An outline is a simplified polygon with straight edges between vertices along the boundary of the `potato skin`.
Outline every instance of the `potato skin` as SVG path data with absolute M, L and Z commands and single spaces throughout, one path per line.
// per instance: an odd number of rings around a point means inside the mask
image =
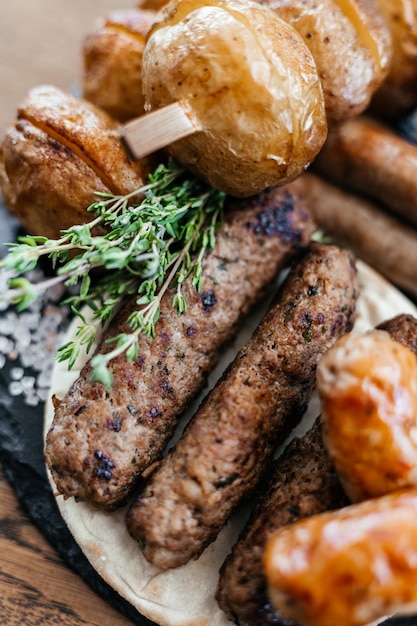
M 387 78 L 375 95 L 372 102 L 372 110 L 382 116 L 387 117 L 395 117 L 410 111 L 417 106 L 417 0 L 377 0 L 391 30 L 393 43 L 393 54 L 391 68 Z
M 357 115 L 366 109 L 373 94 L 387 75 L 391 56 L 391 36 L 386 22 L 376 2 L 372 0 L 346 0 L 339 2 L 332 0 L 259 0 L 261 4 L 268 6 L 280 17 L 293 26 L 303 38 L 315 59 L 322 84 L 329 123 Z
M 86 101 L 80 100 L 52 86 L 41 86 L 31 90 L 18 110 L 16 123 L 7 130 L 0 152 L 0 184 L 5 204 L 29 233 L 57 239 L 61 230 L 78 223 L 83 223 L 88 219 L 87 207 L 97 199 L 95 192 L 127 193 L 142 185 L 142 164 L 133 164 L 129 159 L 121 143 L 118 124 L 106 114 Z
M 83 96 L 122 122 L 144 114 L 144 99 L 142 93 L 142 58 L 147 35 L 156 17 L 156 11 L 148 10 L 132 9 L 113 12 L 101 21 L 94 30 L 87 35 L 83 43 Z
M 327 128 L 322 90 L 312 55 L 296 31 L 268 9 L 250 1 L 229 0 L 173 0 L 160 14 L 160 18 L 151 31 L 143 56 L 143 84 L 147 110 L 151 111 L 180 100 L 187 103 L 202 125 L 203 130 L 172 144 L 168 149 L 173 157 L 215 187 L 232 195 L 243 197 L 252 195 L 268 187 L 286 183 L 298 176 L 316 155 L 325 140 Z

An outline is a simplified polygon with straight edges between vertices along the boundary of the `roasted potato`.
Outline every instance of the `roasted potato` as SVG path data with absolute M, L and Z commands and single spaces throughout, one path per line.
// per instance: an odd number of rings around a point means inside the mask
M 417 105 L 417 0 L 377 0 L 391 30 L 393 43 L 393 54 L 391 68 L 387 78 L 376 93 L 372 102 L 372 109 L 381 116 L 390 117 L 398 116 L 414 109 Z
M 52 86 L 41 86 L 32 89 L 18 110 L 16 123 L 7 130 L 0 152 L 0 184 L 5 204 L 11 213 L 15 215 L 29 233 L 54 238 L 58 237 L 60 231 L 74 224 L 85 222 L 88 216 L 87 207 L 97 199 L 95 192 L 127 193 L 134 190 L 142 184 L 142 162 L 134 165 L 129 159 L 120 141 L 118 125 L 113 119 L 90 103 L 76 98 Z
M 149 10 L 132 9 L 112 12 L 108 17 L 100 21 L 94 30 L 87 35 L 83 43 L 82 53 L 83 61 L 83 96 L 122 122 L 144 114 L 144 99 L 142 93 L 142 56 L 147 34 L 155 19 L 156 12 Z
M 201 131 L 173 143 L 167 148 L 173 157 L 216 188 L 236 196 L 250 196 L 268 187 L 288 182 L 300 174 L 316 155 L 325 140 L 327 128 L 323 94 L 315 63 L 311 53 L 298 33 L 269 9 L 249 0 L 242 2 L 238 0 L 175 0 L 163 9 L 151 31 L 143 56 L 143 86 L 148 112 L 178 101 L 184 102 L 203 127 Z
M 259 0 L 261 4 L 268 6 L 280 17 L 293 26 L 303 38 L 311 51 L 316 62 L 325 97 L 326 110 L 329 122 L 338 121 L 358 114 L 366 109 L 374 92 L 387 75 L 391 54 L 391 36 L 386 22 L 375 0 L 344 0 L 344 2 L 329 0 Z

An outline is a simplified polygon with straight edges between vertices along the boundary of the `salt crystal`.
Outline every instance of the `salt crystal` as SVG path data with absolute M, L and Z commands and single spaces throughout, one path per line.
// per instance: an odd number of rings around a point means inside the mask
M 23 391 L 23 387 L 19 381 L 14 381 L 9 384 L 9 392 L 11 396 L 17 396 L 21 395 Z

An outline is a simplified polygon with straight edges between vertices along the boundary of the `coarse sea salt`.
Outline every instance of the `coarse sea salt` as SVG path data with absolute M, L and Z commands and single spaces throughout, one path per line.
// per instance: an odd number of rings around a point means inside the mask
M 64 343 L 65 333 L 69 322 L 70 314 L 69 308 L 60 305 L 64 292 L 63 287 L 50 290 L 31 305 L 25 311 L 18 313 L 15 308 L 11 307 L 0 297 L 0 369 L 7 370 L 8 385 L 7 392 L 11 397 L 21 397 L 27 406 L 37 406 L 47 400 L 48 396 L 53 366 L 58 348 Z M 4 270 L 0 270 L 0 293 L 7 290 L 7 281 L 11 274 Z M 35 270 L 26 277 L 33 283 L 40 281 L 45 278 L 41 271 Z

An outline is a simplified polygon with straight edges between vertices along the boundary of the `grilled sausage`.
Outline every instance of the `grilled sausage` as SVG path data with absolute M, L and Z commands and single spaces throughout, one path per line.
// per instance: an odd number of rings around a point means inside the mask
M 377 326 L 378 329 L 387 331 L 392 338 L 406 346 L 417 355 L 417 318 L 409 314 L 400 314 L 394 318 L 384 321 Z
M 374 120 L 363 116 L 347 120 L 329 132 L 326 143 L 314 163 L 314 167 L 322 176 L 343 187 L 357 191 L 373 198 L 393 212 L 417 225 L 417 147 Z
M 321 422 L 318 418 L 313 427 L 302 438 L 293 440 L 275 462 L 275 467 L 265 486 L 262 486 L 262 494 L 231 553 L 226 560 L 221 570 L 217 596 L 220 605 L 230 619 L 241 626 L 291 626 L 292 622 L 287 618 L 279 614 L 269 600 L 262 564 L 263 553 L 268 539 L 278 528 L 309 516 L 346 505 L 348 500 L 323 442 L 321 430 Z M 417 356 L 417 319 L 411 315 L 402 314 L 381 323 L 377 328 L 388 332 L 392 338 L 411 349 Z
M 141 472 L 161 454 L 174 429 L 177 419 L 192 398 L 203 385 L 207 374 L 217 361 L 220 347 L 233 334 L 253 303 L 263 296 L 280 269 L 306 245 L 314 229 L 314 223 L 297 197 L 277 188 L 249 200 L 230 202 L 224 227 L 218 231 L 215 249 L 203 259 L 203 284 L 201 292 L 197 293 L 188 279 L 183 288 L 189 309 L 180 317 L 172 306 L 173 291 L 169 291 L 163 298 L 160 316 L 153 341 L 141 338 L 139 358 L 129 364 L 124 355 L 111 361 L 110 367 L 114 377 L 114 384 L 111 392 L 101 384 L 90 380 L 91 368 L 89 362 L 63 399 L 56 402 L 54 421 L 46 441 L 46 459 L 60 493 L 92 502 L 103 507 L 112 508 L 124 502 Z M 114 321 L 98 348 L 99 352 L 108 350 L 107 339 L 122 332 L 129 332 L 126 321 L 136 305 L 133 297 Z
M 323 435 L 327 450 L 350 500 L 354 502 L 382 495 L 404 487 L 417 486 L 417 444 L 416 440 L 417 420 L 417 362 L 415 354 L 405 346 L 391 338 L 384 330 L 374 330 L 341 338 L 324 357 L 318 366 L 318 388 L 321 400 L 323 419 Z
M 360 626 L 393 614 L 414 614 L 417 601 L 417 537 L 416 530 L 417 502 L 417 490 L 413 488 L 395 492 L 385 496 L 350 505 L 339 510 L 320 514 L 296 522 L 277 531 L 268 541 L 264 561 L 269 593 L 272 602 L 290 618 L 311 626 Z
M 415 267 L 417 267 L 417 234 L 415 228 L 409 227 L 391 216 L 376 205 L 326 182 L 318 177 L 308 173 L 292 183 L 289 188 L 302 192 L 319 226 L 339 244 L 353 250 L 357 257 L 362 259 L 377 270 L 397 286 L 415 296 L 417 295 L 417 284 L 415 278 Z
M 200 407 L 174 450 L 161 463 L 151 477 L 143 492 L 130 508 L 127 515 L 127 526 L 131 535 L 142 542 L 145 557 L 162 569 L 178 566 L 198 556 L 216 536 L 237 505 L 254 491 L 272 457 L 272 452 L 301 418 L 315 384 L 317 362 L 338 336 L 352 328 L 357 291 L 355 263 L 351 253 L 330 245 L 312 244 L 308 253 L 292 270 L 277 300 L 248 343 L 238 354 L 226 373 Z
M 278 614 L 268 598 L 262 564 L 263 554 L 267 540 L 276 529 L 305 517 L 332 509 L 340 508 L 348 503 L 337 475 L 329 460 L 322 438 L 320 417 L 316 419 L 313 427 L 302 437 L 291 440 L 283 453 L 275 462 L 271 475 L 266 484 L 262 486 L 262 495 L 240 537 L 221 569 L 217 597 L 219 604 L 230 620 L 241 626 L 291 626 L 292 622 Z

